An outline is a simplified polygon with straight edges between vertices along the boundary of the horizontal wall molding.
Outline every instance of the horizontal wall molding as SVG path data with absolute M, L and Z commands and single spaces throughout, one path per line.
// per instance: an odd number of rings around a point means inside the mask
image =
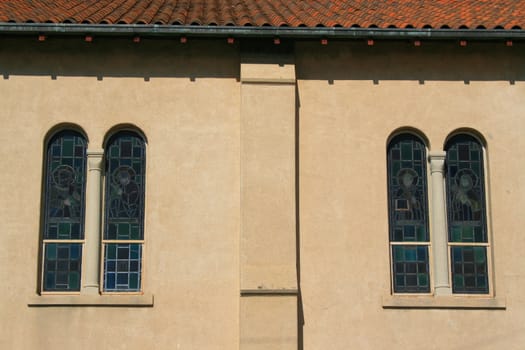
M 240 291 L 240 295 L 243 296 L 295 296 L 299 294 L 297 289 L 244 289 Z
M 113 295 L 107 294 L 101 295 L 44 295 L 31 297 L 27 305 L 30 307 L 153 307 L 154 303 L 154 298 L 153 294 L 129 295 L 117 294 Z

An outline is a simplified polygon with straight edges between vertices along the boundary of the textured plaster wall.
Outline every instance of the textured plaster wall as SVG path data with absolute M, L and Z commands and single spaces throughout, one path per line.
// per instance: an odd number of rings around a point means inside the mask
M 525 286 L 523 255 L 525 243 L 521 229 L 524 225 L 525 189 L 522 183 L 525 160 L 523 132 L 525 125 L 525 52 L 522 47 L 507 48 L 502 44 L 474 44 L 464 49 L 455 44 L 425 44 L 419 48 L 407 43 L 380 43 L 370 48 L 363 43 L 349 44 L 331 43 L 322 50 L 318 44 L 302 44 L 297 47 L 296 70 L 298 74 L 300 153 L 301 285 L 304 318 L 304 349 L 494 349 L 499 348 L 522 349 L 524 344 L 525 300 L 522 292 Z M 506 297 L 507 310 L 431 310 L 383 309 L 381 299 L 390 292 L 386 170 L 386 145 L 390 134 L 400 127 L 410 127 L 420 130 L 430 143 L 430 151 L 442 150 L 446 137 L 456 129 L 468 127 L 477 130 L 487 141 L 490 211 L 496 295 Z
M 0 38 L 0 144 L 0 189 L 2 225 L 0 251 L 0 349 L 238 349 L 241 330 L 246 338 L 257 339 L 282 332 L 282 349 L 294 342 L 292 327 L 278 328 L 263 319 L 278 317 L 302 324 L 298 333 L 299 347 L 307 350 L 328 349 L 522 349 L 525 342 L 525 276 L 522 256 L 525 198 L 524 176 L 525 50 L 518 43 L 509 49 L 501 43 L 487 44 L 425 43 L 419 49 L 406 42 L 378 42 L 371 48 L 362 43 L 297 43 L 295 50 L 296 93 L 298 132 L 298 226 L 300 307 L 297 320 L 290 316 L 295 312 L 293 297 L 267 299 L 256 297 L 242 311 L 240 298 L 241 108 L 239 47 L 220 41 L 191 41 L 184 45 L 175 40 L 144 40 L 139 44 L 119 39 L 101 39 L 89 44 L 76 37 L 65 40 L 50 37 L 46 42 Z M 77 124 L 88 134 L 90 147 L 100 148 L 109 129 L 123 123 L 135 125 L 147 136 L 146 224 L 144 290 L 156 297 L 153 308 L 27 307 L 28 301 L 36 295 L 43 141 L 50 128 L 65 122 Z M 459 128 L 475 128 L 486 140 L 495 292 L 506 299 L 507 310 L 439 310 L 383 309 L 382 297 L 390 293 L 385 149 L 389 135 L 403 126 L 419 129 L 430 142 L 429 150 L 441 150 L 447 135 Z M 260 316 L 252 327 L 240 327 L 240 317 Z M 285 249 L 275 249 L 276 261 L 290 261 Z
M 239 110 L 238 55 L 234 48 L 225 44 L 195 43 L 185 46 L 173 41 L 118 42 L 119 48 L 109 39 L 87 44 L 79 38 L 63 41 L 57 39 L 42 43 L 30 38 L 19 44 L 3 39 L 1 45 L 0 66 L 5 78 L 0 80 L 1 160 L 0 188 L 2 228 L 0 250 L 0 349 L 234 349 L 238 347 L 239 279 L 238 257 L 239 241 Z M 90 148 L 101 148 L 105 134 L 116 125 L 123 123 L 136 125 L 147 137 L 147 156 L 144 291 L 155 295 L 154 308 L 28 307 L 29 298 L 37 293 L 37 261 L 43 144 L 46 133 L 54 126 L 65 122 L 77 124 L 87 133 Z M 212 51 L 214 56 L 203 56 L 204 46 Z

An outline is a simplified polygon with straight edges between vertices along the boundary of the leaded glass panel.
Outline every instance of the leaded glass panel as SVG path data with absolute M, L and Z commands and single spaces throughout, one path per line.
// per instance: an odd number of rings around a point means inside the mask
M 417 137 L 411 134 L 404 134 L 394 137 L 389 145 L 387 157 L 388 175 L 389 223 L 392 263 L 393 292 L 398 293 L 430 293 L 429 261 L 429 241 L 427 195 L 426 154 L 426 148 L 423 142 Z M 421 243 L 419 244 L 403 245 L 402 242 Z
M 82 135 L 70 130 L 57 133 L 51 138 L 46 149 L 43 232 L 43 278 L 42 291 L 79 291 L 81 282 L 82 244 L 84 233 L 85 188 L 86 166 L 86 140 Z
M 109 292 L 116 291 L 140 291 L 141 275 L 141 268 L 142 244 L 106 244 L 104 258 L 104 290 Z
M 453 277 L 452 280 L 454 293 L 483 293 L 485 294 L 489 292 L 487 261 L 487 247 L 483 246 L 451 246 L 451 253 Z
M 129 292 L 140 291 L 141 287 L 142 255 L 142 244 L 144 237 L 144 196 L 145 174 L 145 144 L 142 138 L 131 132 L 120 132 L 109 140 L 106 150 L 106 180 L 104 249 L 104 292 Z
M 106 159 L 107 165 L 106 169 L 105 226 L 104 239 L 109 240 L 130 240 L 143 239 L 144 193 L 145 153 L 145 146 L 143 140 L 132 132 L 122 132 L 113 137 L 108 144 L 106 152 Z
M 486 219 L 484 180 L 483 147 L 473 136 L 461 134 L 454 137 L 447 143 L 446 172 L 447 208 L 448 228 L 451 262 L 452 288 L 454 293 L 467 293 L 485 294 L 489 293 L 488 265 L 487 260 L 488 239 Z
M 428 246 L 424 245 L 393 245 L 393 263 L 394 285 L 394 292 L 399 293 L 425 292 L 426 293 L 430 292 L 429 267 Z
M 388 150 L 388 178 L 390 229 L 390 240 L 397 242 L 424 242 L 429 240 L 428 230 L 426 164 L 426 150 L 424 144 L 415 136 L 408 134 L 403 134 L 393 139 Z
M 82 244 L 78 243 L 46 243 L 44 251 L 44 291 L 80 291 L 81 264 L 82 260 Z
M 449 234 L 449 241 L 454 242 L 487 242 L 484 183 L 483 158 L 483 152 L 482 147 L 476 139 L 467 135 L 458 135 L 450 140 L 447 149 L 446 167 L 447 171 L 447 203 Z
M 64 131 L 54 136 L 48 144 L 46 162 L 45 207 L 44 239 L 83 239 L 84 233 L 84 205 L 86 166 L 86 140 L 78 133 L 71 131 Z

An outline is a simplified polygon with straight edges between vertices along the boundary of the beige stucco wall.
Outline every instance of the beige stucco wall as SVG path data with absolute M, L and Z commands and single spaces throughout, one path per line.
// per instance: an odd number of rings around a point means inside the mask
M 522 262 L 525 188 L 522 184 L 525 159 L 525 142 L 521 136 L 525 121 L 525 50 L 518 45 L 470 43 L 465 49 L 454 43 L 425 43 L 418 48 L 404 42 L 388 43 L 378 41 L 372 48 L 363 43 L 296 43 L 295 54 L 296 93 L 274 94 L 270 110 L 287 110 L 291 99 L 296 99 L 296 109 L 289 118 L 297 122 L 298 142 L 297 179 L 275 179 L 284 196 L 298 188 L 299 194 L 294 210 L 298 210 L 298 244 L 300 303 L 297 311 L 294 296 L 240 297 L 242 262 L 241 225 L 242 183 L 243 101 L 257 100 L 256 95 L 268 87 L 242 89 L 240 78 L 240 46 L 218 41 L 143 40 L 139 45 L 122 39 L 97 39 L 91 45 L 76 37 L 64 40 L 51 37 L 43 44 L 34 39 L 0 39 L 0 122 L 0 164 L 4 170 L 0 175 L 0 218 L 4 224 L 0 237 L 0 349 L 108 348 L 125 349 L 238 349 L 241 335 L 248 339 L 282 339 L 284 345 L 296 342 L 290 335 L 292 327 L 275 327 L 274 318 L 302 323 L 297 342 L 305 349 L 362 349 L 523 348 L 525 316 L 525 266 Z M 27 307 L 37 291 L 42 158 L 45 136 L 53 126 L 66 122 L 79 125 L 89 137 L 89 147 L 100 148 L 107 132 L 120 123 L 135 125 L 147 136 L 147 158 L 144 292 L 154 294 L 154 307 Z M 486 138 L 495 293 L 506 301 L 506 310 L 418 309 L 384 309 L 382 298 L 390 292 L 385 150 L 388 137 L 401 126 L 419 129 L 430 142 L 430 150 L 442 150 L 446 137 L 457 128 L 472 128 Z M 289 247 L 280 245 L 273 250 L 275 265 L 281 265 L 286 287 L 294 285 L 290 264 Z M 257 247 L 245 242 L 252 262 L 266 261 L 253 255 Z M 285 143 L 257 140 L 252 143 L 269 148 Z M 287 122 L 281 129 L 275 124 L 275 131 L 294 131 Z M 260 69 L 263 73 L 271 62 L 271 54 Z M 271 218 L 259 222 L 272 228 Z
M 297 52 L 300 146 L 301 286 L 304 314 L 304 349 L 457 349 L 494 349 L 499 348 L 522 349 L 525 339 L 523 331 L 525 300 L 522 293 L 525 281 L 523 254 L 525 243 L 522 234 L 525 191 L 522 184 L 525 160 L 523 132 L 525 124 L 524 50 L 502 45 L 473 44 L 463 49 L 456 43 L 433 44 L 425 43 L 419 49 L 408 43 L 379 43 L 372 47 L 359 43 L 348 45 L 333 43 L 321 50 L 318 44 L 299 45 Z M 389 293 L 388 224 L 386 182 L 386 144 L 391 133 L 402 127 L 417 128 L 430 141 L 430 151 L 442 150 L 446 137 L 458 128 L 473 128 L 486 138 L 492 236 L 496 295 L 507 299 L 507 310 L 430 310 L 382 309 L 382 295 Z
M 187 47 L 172 41 L 131 44 L 113 52 L 113 42 L 94 42 L 91 47 L 79 39 L 72 43 L 50 40 L 44 44 L 30 39 L 20 46 L 3 47 L 0 55 L 1 67 L 10 77 L 0 80 L 1 112 L 1 165 L 5 170 L 0 176 L 1 216 L 4 222 L 0 247 L 1 311 L 0 348 L 5 349 L 111 349 L 235 349 L 238 343 L 239 273 L 238 263 L 239 199 L 239 95 L 237 52 L 232 46 L 204 43 Z M 143 131 L 147 139 L 146 219 L 145 230 L 144 291 L 154 295 L 155 306 L 151 308 L 28 307 L 27 303 L 36 290 L 38 240 L 43 141 L 46 134 L 52 127 L 63 122 L 75 123 L 84 129 L 89 139 L 89 147 L 101 148 L 105 134 L 114 126 L 123 123 L 135 125 Z M 213 63 L 199 56 L 204 47 L 213 48 Z M 62 45 L 69 53 L 65 57 L 55 54 Z M 56 73 L 56 80 L 49 73 Z

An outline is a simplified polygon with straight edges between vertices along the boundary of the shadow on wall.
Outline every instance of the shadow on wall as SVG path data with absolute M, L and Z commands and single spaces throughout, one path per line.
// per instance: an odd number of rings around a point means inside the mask
M 419 47 L 408 41 L 378 41 L 369 47 L 365 41 L 343 42 L 330 42 L 326 46 L 311 42 L 297 43 L 296 48 L 296 67 L 298 79 L 327 80 L 330 84 L 337 80 L 369 80 L 377 84 L 384 80 L 394 80 L 417 81 L 422 85 L 427 81 L 462 81 L 466 83 L 473 81 L 508 81 L 511 85 L 518 81 L 525 81 L 525 45 L 521 42 L 507 48 L 504 41 L 490 42 L 469 42 L 466 47 L 459 46 L 459 42 L 448 41 L 436 42 L 423 41 Z
M 237 44 L 229 45 L 226 41 L 193 39 L 183 44 L 178 38 L 166 39 L 146 38 L 135 44 L 130 38 L 95 37 L 93 42 L 85 42 L 82 37 L 48 37 L 46 41 L 39 42 L 35 36 L 0 38 L 0 72 L 6 80 L 11 75 L 40 76 L 49 76 L 53 79 L 62 76 L 93 76 L 100 80 L 106 77 L 143 77 L 146 81 L 154 77 L 183 77 L 191 79 L 209 77 L 239 79 L 239 57 Z

